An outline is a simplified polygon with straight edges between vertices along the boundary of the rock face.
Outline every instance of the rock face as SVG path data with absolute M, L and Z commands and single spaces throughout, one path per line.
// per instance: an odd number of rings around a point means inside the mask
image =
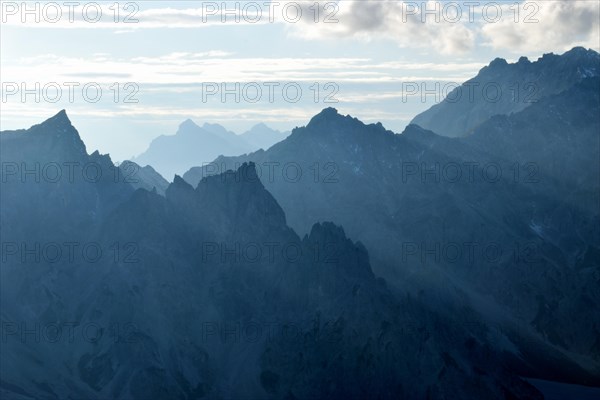
M 238 169 L 202 179 L 195 188 L 176 176 L 163 195 L 113 180 L 69 183 L 28 181 L 13 177 L 2 181 L 2 213 L 1 318 L 3 335 L 0 390 L 3 398 L 84 398 L 88 399 L 213 398 L 432 398 L 541 399 L 540 393 L 504 366 L 499 353 L 483 333 L 467 329 L 468 309 L 451 315 L 434 311 L 413 295 L 398 292 L 372 273 L 366 247 L 349 239 L 342 228 L 329 222 L 316 223 L 302 239 L 287 225 L 284 211 L 264 186 L 253 163 L 243 163 Z M 0 133 L 2 151 L 13 150 L 11 160 L 18 163 L 75 160 L 116 168 L 107 156 L 88 154 L 64 113 L 27 131 Z M 5 226 L 5 216 L 19 227 Z M 57 254 L 57 248 L 75 250 Z
M 600 360 L 598 341 L 600 320 L 596 311 L 600 303 L 598 252 L 600 248 L 598 197 L 598 154 L 600 115 L 597 78 L 587 78 L 565 91 L 542 99 L 537 103 L 513 115 L 492 117 L 466 138 L 447 138 L 411 124 L 400 136 L 386 130 L 379 124 L 366 125 L 354 118 L 340 115 L 335 109 L 325 109 L 304 127 L 295 129 L 288 138 L 267 150 L 239 157 L 220 157 L 211 165 L 190 169 L 183 178 L 194 185 L 203 177 L 253 161 L 261 172 L 261 180 L 285 211 L 289 225 L 302 234 L 311 231 L 310 220 L 329 220 L 341 225 L 350 236 L 361 241 L 369 251 L 374 271 L 405 290 L 419 296 L 434 309 L 448 302 L 464 303 L 477 309 L 486 324 L 503 326 L 515 347 L 528 354 L 527 361 L 561 379 L 578 381 L 564 365 L 579 365 L 580 370 L 597 377 Z M 553 366 L 540 361 L 548 351 L 560 355 Z M 584 316 L 577 322 L 571 319 L 574 314 Z
M 560 93 L 587 78 L 600 76 L 600 54 L 592 50 L 577 47 L 561 55 L 547 54 L 533 62 L 522 56 L 517 63 L 509 64 L 504 59 L 496 59 L 480 71 L 478 75 L 450 92 L 445 100 L 415 117 L 411 122 L 444 136 L 459 137 L 468 135 L 483 122 L 497 114 L 507 115 L 523 110 L 545 97 Z
M 131 160 L 140 165 L 149 165 L 156 170 L 167 179 L 171 180 L 175 174 L 181 174 L 191 167 L 197 165 L 210 162 L 220 155 L 235 155 L 247 153 L 262 148 L 266 149 L 275 143 L 285 138 L 287 134 L 271 129 L 263 124 L 258 124 L 248 131 L 240 135 L 228 131 L 222 126 L 218 124 L 210 124 L 206 123 L 201 127 L 195 124 L 192 120 L 188 119 L 181 124 L 175 135 L 162 135 L 152 141 L 148 149 L 140 155 Z

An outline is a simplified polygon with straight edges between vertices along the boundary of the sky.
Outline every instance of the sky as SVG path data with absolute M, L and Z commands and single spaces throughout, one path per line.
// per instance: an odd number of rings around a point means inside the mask
M 2 82 L 0 126 L 2 130 L 27 128 L 65 109 L 90 151 L 109 153 L 115 162 L 141 154 L 156 136 L 175 133 L 179 124 L 189 118 L 199 124 L 216 122 L 239 134 L 262 122 L 282 132 L 305 124 L 322 109 L 329 106 L 368 122 L 382 122 L 385 127 L 399 134 L 415 115 L 441 100 L 449 91 L 474 75 L 497 56 L 514 63 L 521 55 L 533 61 L 550 51 L 559 54 L 577 45 L 600 51 L 600 2 L 596 0 L 578 1 L 397 1 L 393 0 L 329 1 L 101 1 L 1 1 L 0 50 L 0 78 Z

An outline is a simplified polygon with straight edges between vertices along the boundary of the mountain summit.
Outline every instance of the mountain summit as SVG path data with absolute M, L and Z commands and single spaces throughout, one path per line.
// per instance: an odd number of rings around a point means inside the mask
M 599 229 L 597 208 L 599 100 L 598 95 L 598 78 L 586 78 L 567 91 L 545 97 L 528 108 L 510 115 L 490 117 L 468 138 L 447 138 L 416 125 L 409 125 L 401 135 L 388 131 L 380 124 L 367 124 L 328 108 L 315 115 L 305 127 L 296 128 L 288 138 L 267 150 L 236 157 L 221 157 L 214 162 L 222 171 L 250 161 L 262 168 L 261 180 L 286 213 L 288 224 L 302 235 L 311 231 L 310 221 L 331 221 L 342 226 L 349 236 L 360 240 L 368 250 L 374 273 L 420 297 L 428 292 L 436 303 L 443 296 L 465 295 L 469 304 L 477 304 L 481 295 L 509 315 L 514 315 L 520 330 L 510 341 L 518 348 L 538 352 L 528 344 L 533 340 L 540 346 L 556 346 L 566 352 L 553 366 L 531 354 L 525 358 L 541 369 L 570 370 L 570 353 L 600 358 L 593 324 L 600 324 L 595 308 L 597 296 L 597 283 L 586 275 L 599 265 L 592 259 L 598 248 Z M 480 251 L 473 253 L 466 248 L 475 243 L 482 248 L 491 243 L 502 249 L 503 256 L 493 261 Z M 208 168 L 196 167 L 187 172 L 183 178 L 194 185 L 212 173 Z M 495 75 L 494 68 L 513 71 L 516 65 L 497 62 L 482 75 Z M 514 257 L 522 254 L 524 245 L 539 250 L 534 260 Z M 305 174 L 292 180 L 284 167 L 292 164 Z M 578 373 L 562 377 L 588 383 L 589 377 L 580 369 Z M 593 323 L 565 323 L 575 311 L 584 316 L 581 320 Z M 458 243 L 458 259 L 447 257 L 444 252 Z M 493 167 L 498 172 L 497 176 L 488 175 Z
M 59 161 L 82 162 L 88 157 L 86 147 L 78 132 L 69 119 L 65 110 L 63 109 L 53 116 L 42 122 L 33 126 L 27 130 L 3 131 L 2 136 L 3 142 L 3 161 L 7 161 L 20 158 L 27 159 L 45 160 L 55 162 Z
M 133 189 L 112 180 L 66 184 L 23 182 L 15 176 L 10 182 L 0 181 L 2 239 L 4 243 L 27 243 L 29 255 L 23 259 L 18 251 L 2 257 L 2 327 L 15 327 L 4 334 L 0 371 L 3 379 L 0 391 L 2 398 L 162 399 L 241 398 L 340 398 L 426 398 L 432 393 L 449 398 L 540 399 L 535 390 L 504 366 L 484 341 L 479 343 L 459 324 L 447 317 L 448 307 L 438 314 L 424 306 L 419 300 L 394 291 L 373 274 L 366 247 L 349 239 L 344 229 L 330 222 L 316 223 L 302 239 L 286 223 L 284 211 L 258 178 L 257 164 L 247 162 L 234 169 L 202 179 L 195 189 L 177 176 L 162 197 L 157 190 Z M 76 260 L 43 250 L 43 257 L 32 257 L 32 237 L 56 247 L 68 243 Z M 21 140 L 34 148 L 39 137 L 29 131 L 18 131 Z M 77 252 L 89 244 L 104 252 L 104 257 L 92 258 L 88 253 Z M 109 164 L 111 159 L 93 152 L 88 161 Z M 45 149 L 47 158 L 55 158 L 57 149 Z M 13 159 L 17 162 L 39 162 L 35 159 Z M 477 373 L 478 385 L 469 385 Z M 7 137 L 2 133 L 2 152 Z
M 586 78 L 600 76 L 600 54 L 593 50 L 576 47 L 560 55 L 551 53 L 545 54 L 533 63 L 522 56 L 517 63 L 508 64 L 506 60 L 497 58 L 479 71 L 478 75 L 451 91 L 444 100 L 415 117 L 411 122 L 444 136 L 457 137 L 469 135 L 478 125 L 497 114 L 509 114 L 523 110 L 543 98 L 566 90 Z
M 262 148 L 267 148 L 279 141 L 284 139 L 286 135 L 271 129 L 264 125 L 258 125 L 242 135 L 238 135 L 219 124 L 204 123 L 201 127 L 189 118 L 180 124 L 175 135 L 162 135 L 154 139 L 145 152 L 130 160 L 142 166 L 149 165 L 170 181 L 175 174 L 181 174 L 191 167 L 211 162 L 220 155 L 231 156 L 243 154 Z
M 72 127 L 71 121 L 70 120 L 65 109 L 62 109 L 62 110 L 52 117 L 41 123 L 43 124 L 40 124 L 44 126 L 63 127 Z

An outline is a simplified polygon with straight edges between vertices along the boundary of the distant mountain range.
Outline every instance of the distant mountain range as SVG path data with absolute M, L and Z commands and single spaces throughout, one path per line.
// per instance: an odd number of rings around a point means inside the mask
M 217 125 L 183 122 L 175 136 L 157 138 L 143 156 L 116 166 L 107 155 L 89 152 L 64 111 L 27 130 L 1 132 L 0 229 L 3 235 L 0 283 L 2 338 L 0 397 L 13 399 L 62 398 L 107 399 L 199 398 L 274 399 L 338 398 L 349 399 L 544 399 L 541 393 L 524 378 L 596 386 L 600 378 L 600 85 L 598 53 L 576 48 L 561 56 L 547 55 L 535 63 L 494 61 L 476 79 L 532 80 L 547 86 L 529 106 L 490 103 L 437 105 L 429 111 L 434 129 L 411 124 L 400 135 L 328 107 L 274 145 L 250 153 L 236 135 Z M 274 137 L 261 125 L 251 135 L 255 147 Z M 196 166 L 168 181 L 161 176 L 190 167 Z
M 282 140 L 289 134 L 274 130 L 261 123 L 256 125 L 246 132 L 240 135 L 227 130 L 222 125 L 205 123 L 202 127 L 195 124 L 192 120 L 188 119 L 180 125 L 175 135 L 162 135 L 153 140 L 147 150 L 140 155 L 130 160 L 141 166 L 150 165 L 164 177 L 171 182 L 175 174 L 182 174 L 192 166 L 200 165 L 204 162 L 208 163 L 220 155 L 239 155 L 261 149 L 267 149 L 277 142 Z
M 155 190 L 159 194 L 164 195 L 170 183 L 165 179 L 149 165 L 142 167 L 131 161 L 125 161 L 119 165 L 120 172 L 126 179 L 126 180 L 133 188 L 138 189 L 142 188 L 151 191 Z

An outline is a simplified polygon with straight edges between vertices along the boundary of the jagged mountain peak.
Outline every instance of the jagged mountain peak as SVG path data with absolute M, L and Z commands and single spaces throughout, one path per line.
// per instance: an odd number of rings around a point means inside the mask
M 412 137 L 416 137 L 429 136 L 427 137 L 437 136 L 435 133 L 429 130 L 423 128 L 417 124 L 412 123 L 407 126 L 406 127 L 402 133 L 402 136 L 405 137 L 411 138 Z
M 267 149 L 279 142 L 289 135 L 289 132 L 283 133 L 270 127 L 264 123 L 261 122 L 253 126 L 247 131 L 239 136 L 253 147 L 260 149 Z
M 265 123 L 261 122 L 257 124 L 256 124 L 250 128 L 249 132 L 258 130 L 271 129 Z
M 179 125 L 178 133 L 183 131 L 196 130 L 200 128 L 194 121 L 188 118 Z
M 45 129 L 51 129 L 58 132 L 76 131 L 71 122 L 69 118 L 65 109 L 63 109 L 53 116 L 49 118 L 40 124 L 33 127 L 39 127 Z
M 600 75 L 600 55 L 594 50 L 576 47 L 560 55 L 549 52 L 531 63 L 526 57 L 519 58 L 518 62 L 510 63 L 500 58 L 494 59 L 489 65 L 482 68 L 477 75 L 461 86 L 454 89 L 444 100 L 416 116 L 411 122 L 444 136 L 455 137 L 467 136 L 480 124 L 495 115 L 502 114 L 507 115 L 518 112 L 545 97 L 562 92 L 586 78 Z M 491 94 L 482 89 L 491 84 L 498 89 L 498 95 L 494 98 L 490 98 Z
M 180 175 L 175 174 L 174 177 L 174 179 L 170 187 L 172 186 L 176 187 L 177 186 L 187 187 L 192 188 L 184 179 L 179 176 Z
M 256 168 L 256 166 L 254 162 L 250 161 L 251 162 L 246 162 L 242 164 L 238 170 L 238 173 L 242 173 L 247 179 L 255 180 L 255 178 L 258 178 Z
M 2 138 L 8 140 L 4 146 L 15 145 L 15 149 L 10 151 L 8 147 L 2 149 L 4 151 L 17 153 L 23 156 L 30 152 L 35 153 L 36 157 L 60 159 L 65 158 L 77 159 L 80 157 L 88 157 L 87 151 L 86 147 L 77 130 L 72 124 L 64 109 L 53 116 L 38 124 L 32 126 L 28 130 L 8 131 Z M 100 158 L 100 154 L 97 151 L 89 157 Z
M 223 126 L 217 123 L 207 123 L 209 122 L 202 124 L 202 129 L 203 129 L 208 132 L 223 138 L 228 138 L 235 137 L 236 133 L 229 131 Z
M 70 124 L 71 122 L 69 118 L 65 109 L 61 109 L 58 113 L 51 117 L 47 120 L 45 122 L 65 123 L 69 123 Z
M 522 66 L 528 66 L 532 68 L 537 68 L 543 65 L 552 65 L 556 62 L 577 63 L 585 63 L 591 61 L 600 61 L 600 54 L 592 49 L 587 49 L 578 45 L 562 54 L 556 54 L 552 52 L 544 54 L 536 60 L 532 62 L 525 56 L 521 56 L 516 63 L 509 63 L 503 58 L 496 58 L 480 71 L 479 73 L 502 70 L 507 67 Z
M 498 57 L 491 61 L 489 65 L 489 68 L 500 68 L 504 67 L 508 65 L 508 63 L 505 58 L 500 58 Z
M 256 232 L 260 231 L 267 235 L 271 231 L 288 231 L 285 214 L 275 199 L 265 188 L 257 175 L 255 163 L 244 163 L 235 170 L 229 170 L 218 175 L 214 175 L 203 178 L 198 184 L 195 190 L 178 175 L 166 191 L 166 197 L 169 203 L 173 205 L 186 223 L 194 222 L 205 229 L 220 233 L 224 235 Z
M 577 46 L 567 51 L 562 54 L 556 54 L 552 52 L 544 54 L 542 57 L 538 58 L 537 62 L 546 63 L 551 63 L 560 60 L 571 63 L 584 63 L 592 61 L 593 62 L 600 62 L 600 53 L 599 53 L 592 49 L 587 49 L 581 46 Z
M 326 107 L 318 114 L 325 115 L 339 115 L 339 113 L 337 109 L 333 107 Z
M 234 133 L 227 130 L 221 125 L 204 123 L 201 127 L 189 118 L 180 124 L 175 134 L 161 135 L 155 138 L 144 152 L 131 160 L 141 165 L 151 165 L 156 171 L 169 180 L 176 174 L 181 175 L 191 167 L 211 162 L 220 155 L 234 155 L 248 153 L 256 149 L 242 138 Z
M 226 184 L 231 184 L 243 182 L 244 183 L 255 183 L 259 185 L 264 188 L 259 178 L 256 170 L 256 166 L 254 162 L 245 162 L 235 170 L 230 170 L 226 171 L 220 175 L 206 177 L 200 182 L 206 182 L 215 181 L 218 179 L 221 183 Z
M 79 157 L 88 157 L 86 147 L 77 130 L 72 124 L 64 109 L 53 116 L 38 124 L 32 126 L 27 130 L 13 131 L 11 135 L 6 135 L 5 138 L 16 140 L 17 142 L 22 141 L 21 145 L 14 144 L 17 146 L 16 152 L 29 151 L 39 152 L 38 156 L 44 158 L 48 157 L 59 158 L 66 158 L 75 159 Z
M 380 122 L 373 124 L 366 124 L 357 118 L 350 115 L 342 115 L 334 108 L 330 107 L 324 109 L 318 114 L 314 116 L 304 128 L 295 129 L 294 131 L 305 130 L 316 132 L 320 134 L 326 133 L 329 135 L 341 135 L 345 136 L 364 130 L 366 127 L 371 132 L 383 133 L 388 132 Z
M 131 183 L 134 188 L 143 188 L 147 190 L 151 190 L 156 189 L 157 193 L 164 195 L 170 183 L 160 175 L 152 166 L 148 165 L 143 167 L 132 161 L 126 160 L 119 164 L 119 168 L 122 172 L 123 176 Z
M 254 125 L 248 130 L 242 134 L 242 136 L 247 138 L 252 136 L 255 135 L 261 135 L 280 134 L 280 132 L 270 127 L 264 123 L 262 122 L 261 122 Z
M 187 182 L 180 177 L 179 175 L 175 174 L 174 177 L 173 182 L 166 188 L 165 193 L 166 198 L 171 199 L 183 198 L 186 197 L 193 196 L 194 190 L 192 186 Z
M 91 160 L 92 160 L 100 165 L 105 166 L 103 167 L 110 168 L 114 165 L 110 156 L 110 154 L 102 154 L 98 151 L 100 150 L 96 150 L 89 156 Z
M 307 243 L 311 243 L 313 248 L 318 245 L 323 251 L 327 246 L 336 250 L 335 252 L 331 252 L 329 259 L 323 261 L 331 261 L 338 265 L 343 267 L 344 276 L 340 275 L 342 270 L 336 268 L 331 271 L 334 275 L 330 278 L 337 280 L 348 278 L 361 278 L 363 284 L 373 280 L 374 276 L 369 262 L 369 258 L 367 250 L 361 242 L 353 242 L 346 234 L 342 226 L 337 225 L 332 222 L 314 223 L 311 229 L 310 234 L 305 236 L 303 240 Z
M 563 54 L 563 57 L 587 57 L 600 58 L 600 54 L 594 50 L 592 49 L 587 49 L 584 47 L 580 46 L 576 46 L 569 50 Z
M 325 222 L 315 223 L 313 226 L 308 237 L 316 241 L 317 239 L 319 240 L 324 239 L 326 235 L 328 240 L 333 238 L 341 240 L 346 240 L 347 238 L 346 234 L 342 226 L 339 226 L 330 221 L 323 221 Z
M 332 107 L 327 107 L 320 112 L 311 119 L 308 124 L 307 127 L 313 126 L 321 123 L 331 121 L 335 119 L 343 118 L 343 116 L 338 113 L 338 110 Z

